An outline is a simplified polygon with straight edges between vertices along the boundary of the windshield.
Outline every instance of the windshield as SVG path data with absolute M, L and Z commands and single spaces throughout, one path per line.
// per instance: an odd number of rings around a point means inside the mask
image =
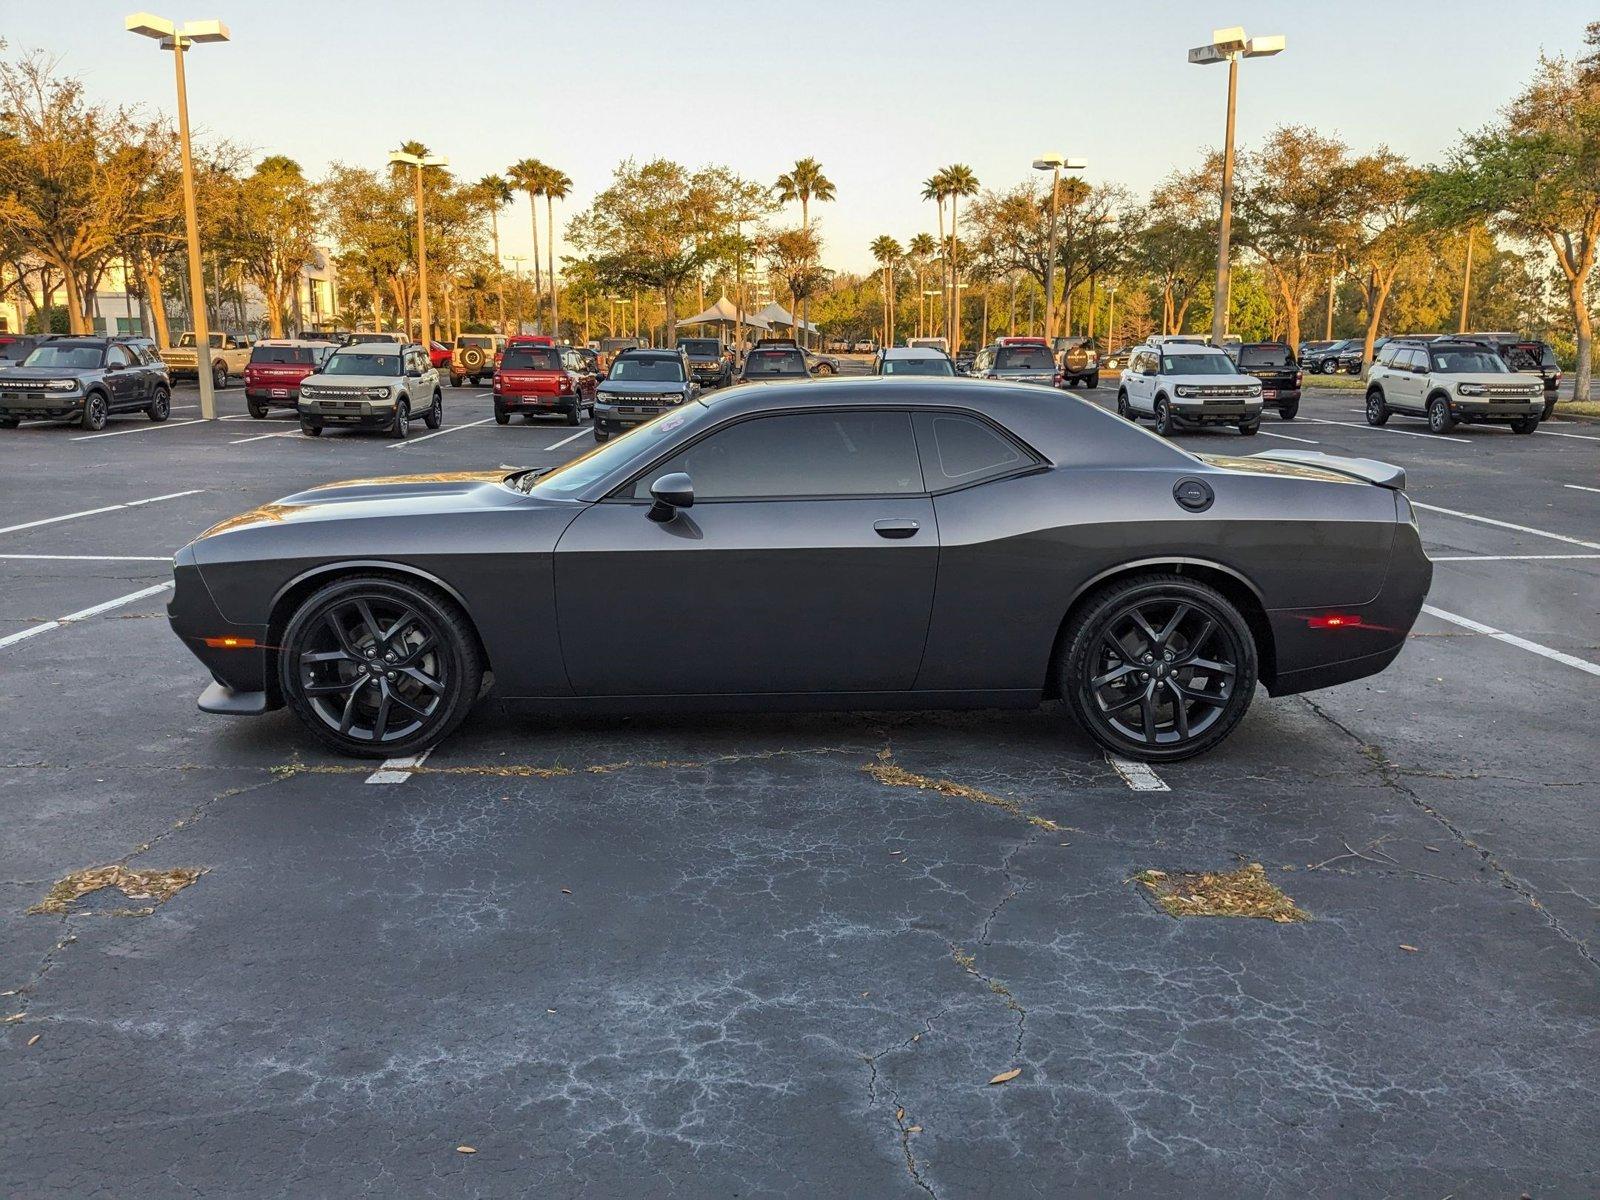
M 267 346 L 257 346 L 252 352 L 250 363 L 255 364 L 313 364 L 316 360 L 316 351 L 309 347 Z
M 677 344 L 680 349 L 695 357 L 716 357 L 720 355 L 721 349 L 720 343 L 715 339 L 679 339 Z
M 181 334 L 178 344 L 179 347 L 194 348 L 197 344 L 195 335 L 192 331 Z M 222 348 L 224 335 L 220 333 L 208 333 L 208 345 L 213 348 Z
M 553 348 L 519 346 L 507 349 L 502 360 L 502 369 L 514 369 L 548 371 L 561 370 L 560 354 Z
M 747 357 L 744 370 L 745 377 L 805 376 L 809 374 L 804 358 L 798 350 L 753 350 Z
M 349 340 L 350 344 L 363 344 L 382 343 L 397 344 L 400 340 L 398 335 L 376 332 L 350 334 Z
M 401 372 L 401 356 L 397 354 L 387 354 L 342 350 L 334 353 L 322 369 L 324 375 L 340 375 L 399 376 Z
M 996 351 L 995 369 L 1020 369 L 1040 371 L 1054 370 L 1054 358 L 1046 346 L 1003 346 Z
M 585 454 L 535 478 L 524 476 L 519 483 L 531 494 L 552 498 L 569 498 L 682 426 L 691 414 L 680 408 L 669 408 L 662 413 L 599 445 Z
M 1162 374 L 1173 375 L 1233 375 L 1237 373 L 1237 368 L 1231 359 L 1224 352 L 1173 355 L 1162 354 Z
M 1436 351 L 1431 353 L 1432 371 L 1448 374 L 1486 373 L 1509 373 L 1509 369 L 1499 355 L 1489 350 L 1475 349 Z
M 492 338 L 487 336 L 461 336 L 456 339 L 456 346 L 463 348 L 469 347 L 486 348 L 492 346 Z
M 78 369 L 95 368 L 101 365 L 103 349 L 97 345 L 78 343 L 47 343 L 33 350 L 20 365 L 27 367 L 70 368 Z
M 1277 345 L 1243 346 L 1239 352 L 1240 366 L 1261 368 L 1266 367 L 1288 367 L 1294 365 L 1294 360 L 1287 346 Z
M 931 358 L 885 359 L 881 369 L 883 375 L 920 376 L 954 376 L 953 364 L 946 358 Z
M 609 376 L 611 380 L 637 382 L 680 382 L 684 379 L 681 361 L 674 358 L 638 358 L 622 357 L 613 362 Z

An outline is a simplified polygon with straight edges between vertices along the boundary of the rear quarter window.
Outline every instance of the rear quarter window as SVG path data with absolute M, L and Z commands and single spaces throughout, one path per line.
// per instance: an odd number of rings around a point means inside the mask
M 983 421 L 962 414 L 920 413 L 916 415 L 916 430 L 927 487 L 933 491 L 973 484 L 1009 474 L 1035 462 L 1016 443 Z

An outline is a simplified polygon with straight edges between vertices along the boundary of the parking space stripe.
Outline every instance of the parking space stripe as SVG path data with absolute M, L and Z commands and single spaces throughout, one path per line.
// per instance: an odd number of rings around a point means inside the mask
M 1450 556 L 1430 556 L 1430 562 L 1518 561 L 1571 560 L 1589 560 L 1600 559 L 1600 554 L 1551 554 L 1547 555 L 1472 555 Z
M 1600 677 L 1600 665 L 1503 631 L 1462 616 L 1424 604 L 1422 611 L 1432 616 L 1482 635 L 1487 636 L 1584 672 Z
M 196 423 L 204 423 L 203 418 L 193 418 L 183 420 L 154 423 L 117 430 L 76 436 L 68 440 L 75 441 L 88 440 L 136 433 L 168 430 Z
M 582 430 L 571 435 L 552 445 L 544 448 L 547 452 L 560 448 L 585 435 L 592 432 L 592 430 Z
M 173 582 L 167 581 L 37 625 L 0 638 L 0 648 L 5 648 L 42 633 L 80 621 L 157 594 L 172 588 Z
M 1110 765 L 1131 789 L 1137 791 L 1170 791 L 1169 785 L 1164 781 L 1146 764 L 1119 757 L 1108 753 L 1106 757 Z
M 388 448 L 393 449 L 398 449 L 423 442 L 427 440 L 473 427 L 483 425 L 495 419 L 491 416 L 462 425 L 458 425 L 445 428 L 417 437 L 391 443 Z
M 1424 438 L 1429 440 L 1454 442 L 1471 445 L 1470 439 L 1450 437 L 1445 435 L 1367 425 L 1363 423 L 1348 422 L 1314 418 L 1301 418 L 1310 423 L 1339 426 L 1373 432 Z
M 0 534 L 9 533 L 36 527 L 108 512 L 150 504 L 197 494 L 204 489 L 189 490 L 105 506 L 99 508 L 21 523 L 6 527 L 0 529 Z
M 413 771 L 424 763 L 432 751 L 431 747 L 416 755 L 389 759 L 384 761 L 378 770 L 366 778 L 366 784 L 397 784 L 406 782 Z
M 1600 437 L 1592 435 L 1583 435 L 1564 433 L 1549 430 L 1537 429 L 1534 432 L 1539 435 L 1560 437 L 1581 440 L 1596 441 L 1600 441 Z
M 1540 530 L 1530 527 L 1497 519 L 1432 505 L 1411 499 L 1412 507 L 1456 517 L 1576 545 L 1582 546 L 1588 549 L 1600 550 L 1600 543 L 1593 542 L 1569 536 Z
M 65 555 L 59 554 L 6 554 L 0 554 L 0 560 L 53 561 L 136 562 L 151 562 L 172 563 L 172 556 Z
M 237 445 L 272 438 L 302 436 L 297 428 L 296 430 L 262 434 L 228 441 L 230 445 Z
M 1262 430 L 1258 432 L 1263 436 L 1277 438 L 1307 444 L 1318 445 L 1320 442 L 1313 440 Z
M 1590 487 L 1581 485 L 1563 484 L 1565 488 L 1587 492 L 1600 494 L 1600 488 Z

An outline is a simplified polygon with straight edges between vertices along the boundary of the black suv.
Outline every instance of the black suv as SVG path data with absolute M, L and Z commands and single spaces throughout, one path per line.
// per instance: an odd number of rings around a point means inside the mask
M 1338 372 L 1341 354 L 1353 347 L 1360 354 L 1364 346 L 1364 339 L 1342 339 L 1329 344 L 1318 350 L 1311 351 L 1308 358 L 1302 360 L 1305 368 L 1315 374 L 1331 375 Z
M 739 378 L 740 383 L 774 380 L 808 379 L 812 377 L 804 355 L 795 341 L 764 339 L 755 345 L 746 356 Z
M 16 428 L 22 419 L 78 419 L 85 430 L 101 430 L 112 413 L 142 411 L 154 422 L 166 421 L 170 413 L 171 386 L 167 370 L 150 339 L 133 337 L 71 336 L 49 338 L 40 342 L 19 365 L 0 368 L 0 428 Z
M 1263 408 L 1275 408 L 1282 420 L 1292 420 L 1297 414 L 1302 392 L 1302 373 L 1296 358 L 1288 344 L 1280 342 L 1244 342 L 1231 352 L 1241 373 L 1261 379 Z

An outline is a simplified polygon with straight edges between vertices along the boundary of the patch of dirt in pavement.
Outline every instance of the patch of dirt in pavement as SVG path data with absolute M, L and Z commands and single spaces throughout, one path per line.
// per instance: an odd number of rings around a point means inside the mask
M 65 915 L 82 910 L 78 904 L 83 898 L 106 889 L 115 889 L 126 901 L 149 903 L 107 908 L 98 906 L 88 911 L 95 915 L 139 917 L 152 915 L 156 907 L 196 881 L 205 872 L 206 868 L 173 868 L 161 870 L 134 869 L 117 864 L 74 871 L 55 883 L 42 901 L 26 910 L 31 915 Z
M 1192 917 L 1207 916 L 1260 918 L 1282 923 L 1310 920 L 1312 915 L 1297 907 L 1291 898 L 1268 880 L 1261 864 L 1253 863 L 1232 872 L 1169 872 L 1148 868 L 1136 874 L 1133 879 L 1146 889 L 1161 910 L 1174 917 Z
M 878 754 L 878 761 L 861 769 L 885 785 L 934 791 L 942 795 L 964 799 L 997 808 L 1045 830 L 1057 832 L 1061 829 L 1054 821 L 1029 813 L 1015 800 L 994 795 L 952 780 L 938 779 L 909 772 L 894 763 L 891 752 L 886 749 Z

